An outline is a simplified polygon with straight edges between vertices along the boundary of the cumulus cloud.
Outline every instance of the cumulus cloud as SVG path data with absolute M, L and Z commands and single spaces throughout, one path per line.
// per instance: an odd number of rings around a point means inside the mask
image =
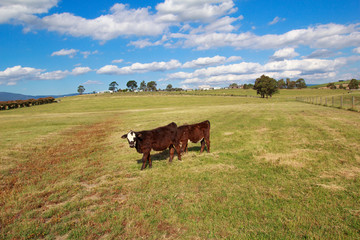
M 224 15 L 233 13 L 237 11 L 232 0 L 199 0 L 195 1 L 173 0 L 165 0 L 165 3 L 159 3 L 156 7 L 158 17 L 158 21 L 179 23 L 178 22 L 198 21 L 201 22 L 209 22 L 214 20 Z
M 47 72 L 43 69 L 38 69 L 30 67 L 23 67 L 19 65 L 12 67 L 6 68 L 4 71 L 0 71 L 0 85 L 16 85 L 19 81 L 28 80 L 60 80 L 70 75 L 78 76 L 86 73 L 92 70 L 87 67 L 79 67 L 75 68 L 71 71 L 66 70 L 64 71 L 60 70 Z
M 0 2 L 0 23 L 6 23 L 12 21 L 18 21 L 22 22 L 24 21 L 28 21 L 33 18 L 33 14 L 38 14 L 47 13 L 49 9 L 57 5 L 58 0 L 17 0 L 15 1 L 5 0 Z
M 73 49 L 62 49 L 58 51 L 52 53 L 51 56 L 70 56 L 68 57 L 72 58 L 76 55 L 79 50 Z
M 23 79 L 33 79 L 38 77 L 44 70 L 40 69 L 37 69 L 29 67 L 23 67 L 19 65 L 19 66 L 10 67 L 5 69 L 4 71 L 0 71 L 0 85 L 16 85 L 18 81 L 22 80 Z
M 69 13 L 63 13 L 46 16 L 39 20 L 34 27 L 37 28 L 45 29 L 77 37 L 90 37 L 96 40 L 100 40 L 105 41 L 116 38 L 120 36 L 127 36 L 131 35 L 142 36 L 155 36 L 163 33 L 169 24 L 158 22 L 155 15 L 150 14 L 148 8 L 130 9 L 128 5 L 117 3 L 110 10 L 110 14 L 100 16 L 94 19 L 88 19 Z
M 181 66 L 181 63 L 177 60 L 171 60 L 167 62 L 163 62 L 141 63 L 135 63 L 129 66 L 124 67 L 120 68 L 114 65 L 107 65 L 101 68 L 96 72 L 99 74 L 122 75 L 124 75 L 136 73 L 143 73 L 153 71 L 164 71 L 168 70 L 175 69 Z
M 76 76 L 85 74 L 93 70 L 90 69 L 92 68 L 86 67 L 77 67 L 72 70 L 72 75 L 75 75 Z
M 352 50 L 354 51 L 352 52 L 360 54 L 360 47 L 358 47 Z
M 169 80 L 177 79 L 182 80 L 181 84 L 201 84 L 205 83 L 218 84 L 239 81 L 252 81 L 263 74 L 276 78 L 276 79 L 289 77 L 291 78 L 300 77 L 310 79 L 320 79 L 326 77 L 328 78 L 336 76 L 336 72 L 342 67 L 350 63 L 355 62 L 360 60 L 360 56 L 351 56 L 353 57 L 339 58 L 333 60 L 319 59 L 306 59 L 298 60 L 294 59 L 270 62 L 264 64 L 249 62 L 243 62 L 235 64 L 217 66 L 215 67 L 209 67 L 196 70 L 192 72 L 178 72 L 167 75 Z
M 310 27 L 306 29 L 300 29 L 292 30 L 283 34 L 270 34 L 259 36 L 251 32 L 239 33 L 226 33 L 214 32 L 199 34 L 193 34 L 175 33 L 170 36 L 174 39 L 178 39 L 183 42 L 184 47 L 192 48 L 196 48 L 199 50 L 204 50 L 214 48 L 230 46 L 240 49 L 271 49 L 282 48 L 290 46 L 298 46 L 302 45 L 309 46 L 313 48 L 339 48 L 357 46 L 360 44 L 360 31 L 359 24 L 342 25 L 338 24 L 326 24 L 314 27 Z
M 297 57 L 299 55 L 295 50 L 294 48 L 284 48 L 275 52 L 270 58 L 273 61 L 281 61 L 287 59 L 291 59 Z

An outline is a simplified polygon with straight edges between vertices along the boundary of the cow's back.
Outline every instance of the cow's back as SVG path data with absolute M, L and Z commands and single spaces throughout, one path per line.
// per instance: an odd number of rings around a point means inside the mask
M 189 125 L 188 126 L 188 139 L 193 142 L 197 142 L 204 138 L 209 138 L 210 134 L 210 123 L 207 119 L 206 121 L 200 123 Z
M 150 148 L 156 151 L 162 151 L 166 149 L 171 145 L 175 145 L 177 142 L 176 136 L 177 132 L 177 125 L 173 122 L 169 124 L 168 125 L 151 130 L 138 132 L 142 134 L 141 141 L 142 148 L 147 147 L 145 148 Z

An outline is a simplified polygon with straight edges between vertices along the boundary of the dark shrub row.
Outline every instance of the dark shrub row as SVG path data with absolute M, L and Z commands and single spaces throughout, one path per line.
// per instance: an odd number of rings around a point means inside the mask
M 47 97 L 45 98 L 33 99 L 23 100 L 5 101 L 0 101 L 0 110 L 5 110 L 18 108 L 34 106 L 35 105 L 40 105 L 44 104 L 51 103 L 55 102 L 55 98 L 51 97 Z

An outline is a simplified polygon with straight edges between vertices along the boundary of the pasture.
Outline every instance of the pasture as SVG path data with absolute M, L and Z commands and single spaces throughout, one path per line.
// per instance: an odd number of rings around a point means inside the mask
M 309 90 L 302 91 L 282 91 L 270 99 L 243 97 L 196 95 L 137 94 L 89 95 L 64 98 L 58 103 L 0 112 L 0 173 L 0 239 L 222 239 L 359 239 L 360 232 L 360 113 L 294 101 L 296 96 L 311 95 L 330 95 L 328 90 Z M 168 162 L 169 152 L 151 152 L 153 167 L 140 171 L 142 155 L 129 148 L 127 141 L 120 137 L 131 129 L 135 131 L 155 128 L 175 121 L 178 125 L 199 122 L 207 119 L 211 121 L 211 153 L 200 153 L 200 144 L 189 144 L 189 153 L 184 155 L 181 162 L 175 157 L 172 163 Z M 234 95 L 257 95 L 252 91 L 232 90 Z

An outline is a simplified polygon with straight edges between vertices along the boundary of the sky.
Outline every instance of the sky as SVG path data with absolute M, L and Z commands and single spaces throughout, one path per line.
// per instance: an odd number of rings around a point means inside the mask
M 201 87 L 227 87 L 232 83 L 243 84 L 254 83 L 255 79 L 264 74 L 277 80 L 289 78 L 293 80 L 303 78 L 307 84 L 320 84 L 339 80 L 360 79 L 360 0 L 354 0 L 218 0 L 165 0 L 161 1 L 149 0 L 101 0 L 0 0 L 0 92 L 9 92 L 33 95 L 50 95 L 76 93 L 79 85 L 83 85 L 87 92 L 108 90 L 110 82 L 116 81 L 121 89 L 126 88 L 127 81 L 134 80 L 138 83 L 155 81 L 158 88 L 164 89 L 169 85 L 186 89 L 193 89 Z

